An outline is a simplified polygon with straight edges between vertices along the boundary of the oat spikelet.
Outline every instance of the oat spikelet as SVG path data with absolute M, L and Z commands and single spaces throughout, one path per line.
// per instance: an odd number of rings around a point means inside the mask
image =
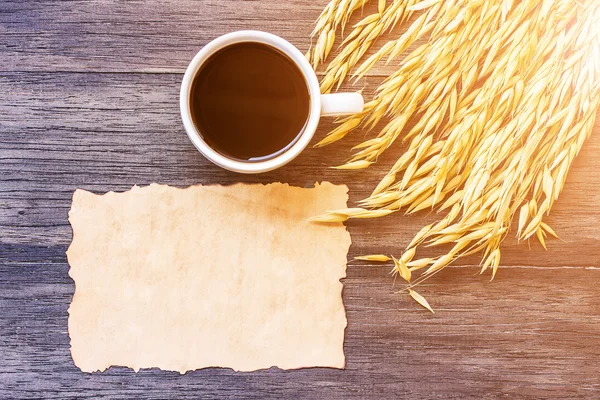
M 369 261 L 378 262 L 386 262 L 392 260 L 390 257 L 383 255 L 367 255 L 365 256 L 361 256 L 355 257 L 355 260 Z
M 330 63 L 327 68 L 325 77 L 321 83 L 321 92 L 328 93 L 337 85 L 338 88 L 347 76 L 353 66 L 354 67 L 374 43 L 382 34 L 394 28 L 397 24 L 405 21 L 414 12 L 409 8 L 418 0 L 394 0 L 388 8 L 385 1 L 379 2 L 378 12 L 366 17 L 355 25 L 351 33 L 344 39 L 341 52 Z
M 410 295 L 415 301 L 428 310 L 432 313 L 434 313 L 433 309 L 431 307 L 426 299 L 421 295 L 415 291 L 411 289 L 408 289 Z
M 317 20 L 315 28 L 311 35 L 315 40 L 315 44 L 308 52 L 306 56 L 309 61 L 316 70 L 319 64 L 325 60 L 333 48 L 338 28 L 344 29 L 350 17 L 355 11 L 364 7 L 370 0 L 331 0 L 325 8 Z

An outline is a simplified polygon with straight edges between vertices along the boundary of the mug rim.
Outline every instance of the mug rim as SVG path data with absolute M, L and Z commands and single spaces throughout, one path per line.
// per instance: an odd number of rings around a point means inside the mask
M 181 85 L 180 96 L 180 111 L 185 130 L 189 138 L 199 152 L 216 165 L 231 171 L 248 174 L 266 172 L 276 169 L 288 163 L 298 156 L 308 145 L 313 137 L 321 117 L 321 105 L 320 88 L 316 74 L 303 54 L 292 44 L 279 36 L 266 32 L 250 30 L 243 30 L 229 33 L 216 38 L 203 47 L 194 57 L 187 68 Z M 308 118 L 304 128 L 300 135 L 289 149 L 276 157 L 267 160 L 255 162 L 236 160 L 228 157 L 216 151 L 205 142 L 192 120 L 190 106 L 190 93 L 194 77 L 206 60 L 218 51 L 233 44 L 246 42 L 262 43 L 278 49 L 290 58 L 297 66 L 303 74 L 308 88 L 310 100 L 310 109 Z

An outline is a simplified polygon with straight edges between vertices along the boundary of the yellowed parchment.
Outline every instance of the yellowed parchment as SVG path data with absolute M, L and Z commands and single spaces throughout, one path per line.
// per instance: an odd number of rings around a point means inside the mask
M 69 329 L 73 361 L 84 372 L 102 371 L 111 366 L 127 366 L 136 370 L 153 367 L 181 372 L 215 366 L 249 371 L 277 366 L 285 370 L 312 366 L 344 368 L 343 342 L 346 318 L 341 295 L 350 238 L 343 224 L 324 225 L 307 222 L 307 218 L 331 209 L 345 208 L 347 200 L 347 187 L 324 183 L 308 189 L 276 183 L 271 185 L 197 186 L 181 189 L 153 184 L 148 187 L 133 187 L 129 192 L 98 195 L 82 190 L 75 191 L 69 217 L 74 237 L 67 254 L 76 289 L 69 311 Z

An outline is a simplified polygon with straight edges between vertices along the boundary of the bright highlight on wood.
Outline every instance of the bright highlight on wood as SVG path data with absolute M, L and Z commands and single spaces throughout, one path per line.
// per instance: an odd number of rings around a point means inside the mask
M 362 113 L 348 117 L 318 145 L 327 145 L 343 138 L 358 127 L 370 132 L 379 126 L 378 133 L 352 149 L 354 153 L 347 163 L 335 168 L 354 170 L 371 167 L 382 153 L 402 139 L 409 147 L 369 196 L 360 202 L 361 209 L 339 210 L 319 218 L 336 220 L 382 216 L 379 212 L 414 212 L 435 210 L 442 215 L 438 222 L 423 228 L 415 237 L 400 259 L 394 259 L 394 272 L 410 282 L 411 272 L 424 270 L 420 278 L 411 282 L 413 286 L 464 256 L 482 254 L 481 273 L 490 270 L 494 278 L 501 261 L 501 243 L 509 232 L 515 233 L 521 241 L 535 237 L 546 248 L 546 238 L 558 236 L 544 221 L 562 191 L 570 167 L 592 130 L 600 102 L 600 2 L 596 0 L 394 0 L 378 2 L 377 13 L 363 18 L 343 40 L 339 54 L 327 65 L 321 85 L 324 93 L 336 88 L 351 76 L 359 79 L 379 62 L 399 62 L 397 71 L 383 81 Z M 308 56 L 315 67 L 323 62 L 332 48 L 336 30 L 346 26 L 350 15 L 368 1 L 332 0 L 319 19 L 314 33 L 318 40 Z M 372 57 L 363 57 L 381 35 L 388 31 L 398 32 L 397 39 L 383 43 Z M 421 247 L 449 247 L 436 257 L 420 258 L 414 257 Z M 406 50 L 419 39 L 427 40 L 410 53 Z M 425 299 L 410 290 L 412 297 L 427 308 Z

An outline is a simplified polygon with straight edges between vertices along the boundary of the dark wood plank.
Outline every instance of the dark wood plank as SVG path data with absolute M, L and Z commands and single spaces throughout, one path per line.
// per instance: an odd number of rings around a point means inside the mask
M 595 398 L 600 388 L 597 366 L 599 357 L 600 301 L 596 288 L 600 281 L 600 270 L 549 268 L 536 269 L 508 268 L 493 285 L 485 278 L 474 278 L 475 268 L 456 268 L 431 280 L 423 290 L 436 293 L 430 298 L 438 313 L 431 315 L 394 293 L 386 268 L 364 265 L 350 265 L 344 285 L 344 296 L 349 323 L 346 333 L 347 370 L 309 369 L 285 372 L 274 368 L 253 373 L 236 373 L 226 369 L 208 369 L 181 375 L 152 369 L 136 374 L 126 368 L 113 368 L 102 374 L 83 374 L 72 363 L 66 329 L 68 305 L 74 289 L 63 260 L 64 246 L 54 246 L 50 249 L 30 247 L 29 252 L 41 251 L 40 262 L 3 261 L 0 267 L 0 278 L 3 283 L 0 300 L 3 315 L 0 319 L 0 392 L 3 398 L 80 398 L 111 399 L 142 398 L 146 399 L 211 397 L 340 399 L 365 398 L 491 399 L 500 397 L 526 399 L 553 398 Z
M 74 289 L 64 254 L 72 235 L 66 218 L 73 190 L 78 187 L 102 193 L 157 182 L 176 186 L 282 181 L 303 187 L 322 179 L 350 185 L 352 202 L 366 196 L 402 151 L 398 145 L 369 170 L 344 174 L 327 167 L 344 162 L 351 146 L 364 136 L 358 132 L 339 144 L 323 149 L 310 149 L 281 170 L 258 176 L 242 176 L 221 170 L 204 160 L 187 140 L 180 123 L 177 99 L 182 71 L 197 50 L 215 36 L 237 29 L 264 29 L 283 36 L 304 51 L 309 45 L 308 34 L 327 0 L 257 1 L 176 0 L 118 1 L 86 0 L 5 0 L 0 3 L 0 295 L 0 399 L 79 398 L 110 399 L 141 398 L 146 399 L 216 397 L 245 398 L 437 398 L 441 399 L 550 398 L 599 398 L 600 389 L 600 305 L 596 290 L 600 282 L 600 152 L 600 123 L 572 169 L 564 193 L 548 221 L 566 241 L 550 241 L 550 252 L 508 239 L 504 247 L 503 266 L 495 282 L 477 275 L 474 267 L 452 267 L 420 287 L 438 313 L 431 315 L 393 288 L 388 266 L 350 262 L 344 291 L 349 323 L 346 336 L 347 369 L 271 370 L 240 374 L 224 369 L 208 369 L 182 375 L 150 369 L 137 374 L 123 368 L 114 368 L 102 374 L 83 374 L 71 363 L 66 313 Z M 348 223 L 354 241 L 350 256 L 373 252 L 398 253 L 420 227 L 436 217 L 425 215 L 406 217 L 399 215 L 379 220 Z M 379 67 L 361 86 L 368 93 L 391 67 Z M 325 120 L 316 135 L 321 138 L 333 124 Z M 464 261 L 477 265 L 477 256 Z
M 3 29 L 0 39 L 0 71 L 90 71 L 113 72 L 183 72 L 196 52 L 209 41 L 229 31 L 251 29 L 268 31 L 285 38 L 304 52 L 309 49 L 312 25 L 328 1 L 294 0 L 281 1 L 261 0 L 156 0 L 111 2 L 100 0 L 73 0 L 65 1 L 43 0 L 4 0 L 0 5 L 0 25 Z M 374 2 L 353 17 L 352 23 L 377 10 Z M 378 66 L 375 70 L 376 74 L 395 70 L 393 66 Z
M 73 190 L 78 187 L 98 192 L 128 189 L 135 184 L 146 185 L 155 182 L 180 186 L 195 184 L 231 184 L 239 181 L 264 183 L 278 181 L 304 186 L 322 180 L 349 184 L 352 203 L 365 197 L 403 150 L 400 144 L 389 151 L 376 166 L 364 171 L 348 172 L 329 169 L 345 160 L 353 143 L 364 137 L 359 131 L 347 140 L 323 149 L 308 149 L 297 159 L 283 169 L 262 175 L 242 176 L 222 170 L 206 161 L 190 143 L 181 126 L 178 104 L 178 88 L 181 76 L 177 74 L 0 73 L 0 90 L 8 95 L 0 100 L 0 114 L 5 116 L 0 123 L 3 134 L 2 152 L 0 156 L 0 225 L 5 226 L 2 243 L 29 243 L 33 240 L 64 245 L 70 241 L 70 228 L 66 218 Z M 560 266 L 594 266 L 600 258 L 600 187 L 591 183 L 600 181 L 600 135 L 593 135 L 572 168 L 565 191 L 548 220 L 565 241 L 550 241 L 548 253 L 534 242 L 531 248 L 511 237 L 504 243 L 503 265 Z M 406 217 L 399 214 L 384 219 L 349 223 L 354 242 L 351 252 L 353 256 L 371 252 L 400 253 L 423 224 L 436 220 L 436 216 L 424 214 Z M 324 120 L 313 143 L 331 128 L 332 121 Z M 465 263 L 477 264 L 480 259 L 471 256 Z M 371 77 L 369 83 L 377 82 L 379 78 Z M 600 133 L 600 119 L 596 125 Z
M 0 22 L 4 28 L 0 44 L 0 51 L 3 57 L 0 68 L 4 70 L 52 71 L 57 70 L 144 71 L 182 72 L 196 52 L 211 39 L 233 30 L 251 29 L 266 30 L 282 36 L 306 49 L 313 22 L 320 13 L 325 2 L 321 1 L 295 0 L 282 2 L 262 0 L 258 1 L 180 0 L 123 1 L 119 2 L 96 0 L 57 1 L 49 0 L 4 0 L 0 5 Z

